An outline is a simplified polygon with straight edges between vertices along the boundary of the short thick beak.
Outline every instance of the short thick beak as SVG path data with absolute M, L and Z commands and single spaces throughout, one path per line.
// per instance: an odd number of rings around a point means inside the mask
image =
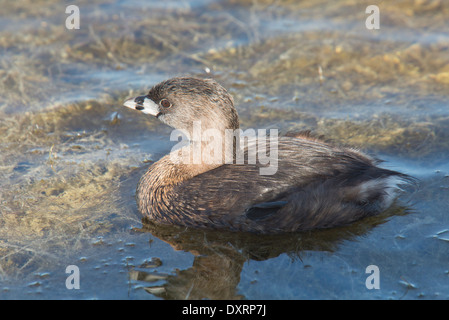
M 160 115 L 159 107 L 154 101 L 150 99 L 146 96 L 137 96 L 139 97 L 131 98 L 126 100 L 123 105 L 126 107 L 133 109 L 142 111 L 143 113 L 152 115 L 156 117 Z

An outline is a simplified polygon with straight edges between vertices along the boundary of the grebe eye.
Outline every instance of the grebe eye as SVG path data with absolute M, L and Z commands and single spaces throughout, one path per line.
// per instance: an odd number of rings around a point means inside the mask
M 160 101 L 160 105 L 165 108 L 169 108 L 171 107 L 171 103 L 166 99 L 164 99 Z

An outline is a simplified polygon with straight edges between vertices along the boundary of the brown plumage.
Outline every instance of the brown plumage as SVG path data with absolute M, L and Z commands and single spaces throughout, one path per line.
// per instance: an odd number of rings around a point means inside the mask
M 271 175 L 260 175 L 260 168 L 268 166 L 260 164 L 236 164 L 234 151 L 234 162 L 229 164 L 213 164 L 206 161 L 196 164 L 175 162 L 168 154 L 152 165 L 140 180 L 137 190 L 138 208 L 144 215 L 158 223 L 265 233 L 282 233 L 345 225 L 365 217 L 378 214 L 391 205 L 399 184 L 406 183 L 412 179 L 403 174 L 378 167 L 376 160 L 356 150 L 326 143 L 306 132 L 278 138 L 277 172 Z M 194 121 L 201 121 L 201 130 L 216 129 L 224 138 L 226 129 L 239 129 L 238 116 L 233 104 L 233 99 L 225 89 L 215 81 L 190 78 L 172 78 L 153 87 L 147 95 L 129 99 L 125 102 L 125 106 L 156 116 L 161 121 L 174 128 L 184 130 L 191 138 L 194 131 Z M 229 148 L 229 140 L 226 144 L 218 139 L 216 144 Z M 236 142 L 232 139 L 231 144 L 234 149 Z M 272 151 L 267 145 L 267 155 Z M 207 144 L 201 141 L 203 147 Z

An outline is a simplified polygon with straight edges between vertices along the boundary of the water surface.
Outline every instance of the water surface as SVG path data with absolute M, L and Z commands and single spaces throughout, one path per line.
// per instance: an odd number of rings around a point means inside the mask
M 443 1 L 213 1 L 107 1 L 79 2 L 81 21 L 79 30 L 66 30 L 66 3 L 48 0 L 44 3 L 2 1 L 0 17 L 0 299 L 8 299 L 444 299 L 449 299 L 449 103 L 449 6 Z M 155 120 L 121 106 L 125 98 L 143 93 L 160 81 L 179 74 L 215 78 L 233 93 L 243 128 L 278 128 L 281 132 L 310 129 L 337 142 L 352 145 L 386 160 L 384 166 L 418 177 L 420 186 L 406 190 L 395 207 L 378 217 L 361 221 L 349 227 L 281 236 L 263 236 L 159 227 L 143 222 L 134 202 L 135 186 L 149 164 L 171 150 L 170 129 Z M 378 4 L 381 16 L 380 30 L 365 29 L 366 6 Z M 78 265 L 81 275 L 81 289 L 69 290 L 65 287 L 67 265 Z M 380 269 L 380 289 L 367 290 L 365 269 L 372 264 Z

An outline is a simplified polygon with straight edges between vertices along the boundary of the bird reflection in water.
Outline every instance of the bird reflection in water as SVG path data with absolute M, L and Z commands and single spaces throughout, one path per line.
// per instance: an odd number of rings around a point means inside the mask
M 222 299 L 231 300 L 246 299 L 240 292 L 238 287 L 242 270 L 245 263 L 251 260 L 262 261 L 275 258 L 282 254 L 286 254 L 293 259 L 301 259 L 301 255 L 306 251 L 323 251 L 334 252 L 342 242 L 354 240 L 358 237 L 368 234 L 374 228 L 386 222 L 390 217 L 409 213 L 409 208 L 397 205 L 378 216 L 368 218 L 348 226 L 336 228 L 278 235 L 265 235 L 224 231 L 195 229 L 176 226 L 158 225 L 144 218 L 143 225 L 139 231 L 148 232 L 163 241 L 171 245 L 174 250 L 180 250 L 191 253 L 194 257 L 193 266 L 184 270 L 177 270 L 172 274 L 162 274 L 155 272 L 148 272 L 147 266 L 138 266 L 130 272 L 130 278 L 134 281 L 144 283 L 145 290 L 156 297 L 167 299 L 208 299 L 217 300 Z M 153 268 L 157 270 L 157 263 Z

